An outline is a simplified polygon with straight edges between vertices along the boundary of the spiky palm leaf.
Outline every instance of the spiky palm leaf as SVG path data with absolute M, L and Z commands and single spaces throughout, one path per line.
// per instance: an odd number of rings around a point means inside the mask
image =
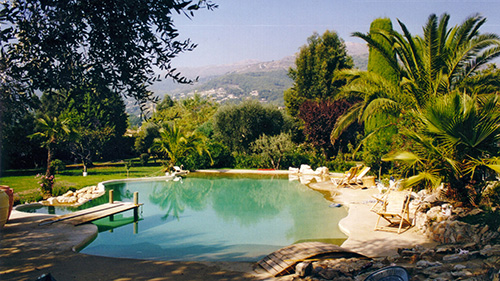
M 155 140 L 153 148 L 164 155 L 165 159 L 169 161 L 169 168 L 174 167 L 179 159 L 187 155 L 189 152 L 194 151 L 201 155 L 204 152 L 210 155 L 205 145 L 204 139 L 198 133 L 192 132 L 185 135 L 177 126 L 168 124 L 160 129 L 160 137 Z
M 491 178 L 500 171 L 500 161 L 496 157 L 499 153 L 497 144 L 500 140 L 500 116 L 498 112 L 499 100 L 496 95 L 478 97 L 453 92 L 448 95 L 436 99 L 423 110 L 414 114 L 419 124 L 417 131 L 408 131 L 404 133 L 412 142 L 412 151 L 397 152 L 384 158 L 387 161 L 399 161 L 405 163 L 408 169 L 417 172 L 413 176 L 407 179 L 412 186 L 420 180 L 430 183 L 430 175 L 439 176 L 441 180 L 453 184 L 449 185 L 465 198 L 473 198 L 472 204 L 476 204 L 482 193 L 485 185 L 477 182 Z

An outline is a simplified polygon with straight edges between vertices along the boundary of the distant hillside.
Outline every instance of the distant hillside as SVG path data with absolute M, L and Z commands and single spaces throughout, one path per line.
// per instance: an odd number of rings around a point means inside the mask
M 295 56 L 290 56 L 279 60 L 267 62 L 261 62 L 250 60 L 228 65 L 209 66 L 194 68 L 178 68 L 183 76 L 194 79 L 198 76 L 198 81 L 191 85 L 185 85 L 172 82 L 170 78 L 157 82 L 149 88 L 153 93 L 161 98 L 166 94 L 170 95 L 174 99 L 180 99 L 192 96 L 196 93 L 202 96 L 209 97 L 220 103 L 232 102 L 233 103 L 238 103 L 247 99 L 255 99 L 265 103 L 273 103 L 279 106 L 284 106 L 283 96 L 283 92 L 292 86 L 293 81 L 287 76 L 288 69 L 295 66 Z M 366 70 L 368 59 L 368 49 L 365 44 L 360 43 L 346 42 L 349 54 L 352 56 L 356 68 Z M 127 103 L 127 111 L 134 115 L 138 115 L 139 111 L 132 101 Z
M 247 99 L 256 99 L 264 103 L 273 103 L 282 106 L 284 105 L 283 96 L 283 91 L 291 87 L 293 82 L 287 75 L 287 70 L 280 69 L 262 72 L 230 73 L 222 76 L 216 77 L 192 89 L 188 92 L 173 92 L 170 96 L 174 99 L 182 99 L 197 93 L 204 97 L 208 97 L 220 103 L 230 102 L 233 103 L 238 103 Z

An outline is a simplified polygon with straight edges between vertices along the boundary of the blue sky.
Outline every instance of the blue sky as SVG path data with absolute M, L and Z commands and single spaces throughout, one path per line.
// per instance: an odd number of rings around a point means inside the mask
M 189 38 L 199 46 L 193 51 L 182 54 L 173 60 L 174 67 L 189 67 L 228 64 L 246 60 L 255 60 L 264 61 L 277 60 L 297 53 L 300 47 L 306 44 L 307 38 L 315 32 L 321 34 L 327 30 L 334 30 L 347 42 L 364 42 L 359 39 L 351 37 L 351 33 L 357 31 L 366 33 L 373 19 L 384 17 L 392 19 L 394 28 L 400 30 L 395 19 L 401 20 L 411 31 L 414 35 L 422 34 L 422 27 L 431 13 L 439 15 L 445 12 L 451 15 L 450 26 L 461 23 L 468 16 L 478 13 L 487 18 L 487 22 L 480 31 L 500 34 L 500 1 L 496 0 L 412 0 L 290 0 L 212 0 L 220 6 L 213 11 L 201 10 L 190 20 L 183 16 L 175 16 L 174 21 L 182 39 Z

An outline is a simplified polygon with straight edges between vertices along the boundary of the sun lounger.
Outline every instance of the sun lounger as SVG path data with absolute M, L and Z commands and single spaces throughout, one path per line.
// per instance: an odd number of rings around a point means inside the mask
M 360 167 L 354 167 L 347 171 L 342 178 L 332 178 L 332 182 L 337 186 L 340 187 L 344 187 L 359 188 L 363 187 L 363 182 L 362 180 L 366 175 L 371 168 L 366 166 L 362 168 Z
M 366 166 L 359 170 L 358 171 L 358 172 L 352 180 L 351 183 L 356 184 L 363 184 L 362 180 L 363 176 L 364 178 L 368 172 L 371 168 Z
M 341 187 L 349 185 L 349 184 L 355 176 L 358 170 L 358 167 L 352 167 L 346 172 L 344 174 L 341 178 L 331 178 L 332 183 L 337 187 Z
M 392 192 L 389 189 L 382 197 L 378 197 L 374 196 L 376 203 L 372 206 L 371 211 L 375 213 L 379 216 L 375 226 L 375 230 L 390 231 L 395 231 L 395 227 L 397 227 L 397 233 L 400 234 L 403 228 L 403 224 L 407 226 L 404 230 L 408 229 L 412 226 L 412 222 L 410 220 L 410 202 L 412 198 L 410 192 L 406 193 L 402 193 Z M 385 226 L 379 226 L 381 218 L 388 222 L 389 224 Z

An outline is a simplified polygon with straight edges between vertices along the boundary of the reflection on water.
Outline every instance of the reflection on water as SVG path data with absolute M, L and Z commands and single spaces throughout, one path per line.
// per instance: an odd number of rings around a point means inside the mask
M 115 184 L 106 187 L 114 190 L 114 199 L 118 201 L 130 201 L 134 191 L 139 191 L 139 201 L 143 204 L 140 225 L 126 224 L 126 217 L 121 221 L 115 217 L 115 225 L 100 226 L 101 232 L 93 243 L 81 251 L 90 254 L 110 256 L 170 260 L 237 260 L 254 261 L 275 250 L 298 241 L 334 241 L 340 244 L 345 237 L 338 228 L 338 221 L 347 215 L 344 208 L 328 208 L 330 202 L 326 201 L 322 194 L 311 190 L 297 182 L 290 182 L 286 179 L 270 178 L 251 179 L 245 178 L 206 177 L 202 178 L 191 176 L 181 181 L 133 182 Z

